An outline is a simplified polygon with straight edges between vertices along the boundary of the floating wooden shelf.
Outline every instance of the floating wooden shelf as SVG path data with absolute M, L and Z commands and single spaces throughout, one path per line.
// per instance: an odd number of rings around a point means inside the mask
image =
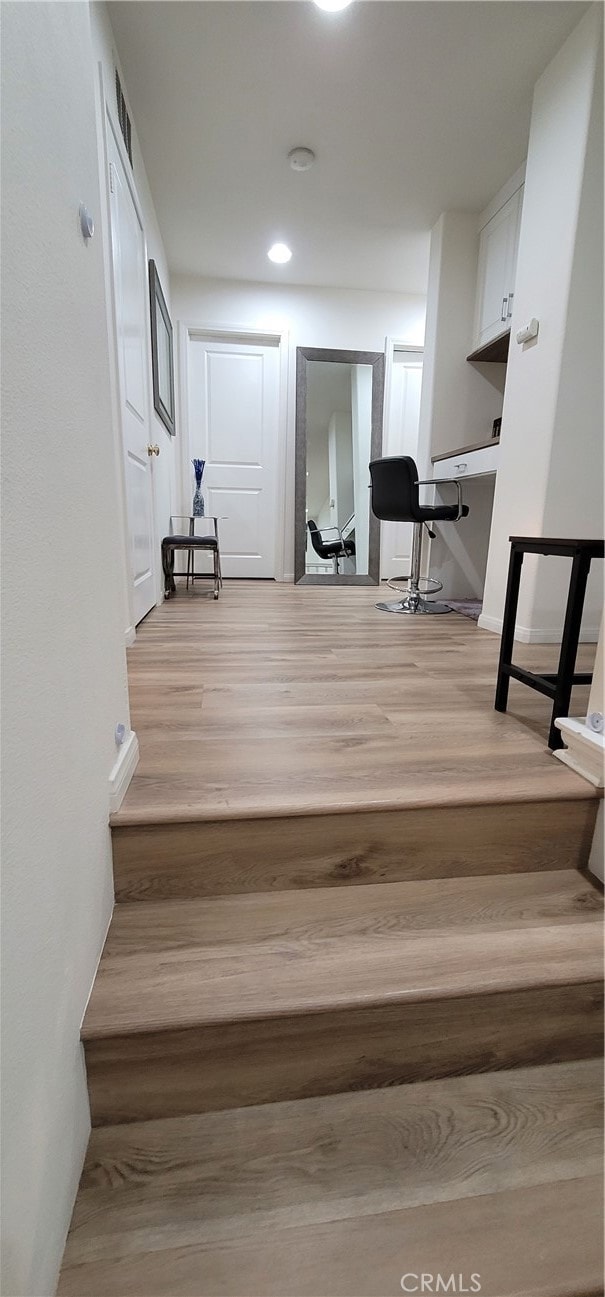
M 487 362 L 506 363 L 508 358 L 510 335 L 510 330 L 508 330 L 483 346 L 477 349 L 466 357 L 468 362 Z

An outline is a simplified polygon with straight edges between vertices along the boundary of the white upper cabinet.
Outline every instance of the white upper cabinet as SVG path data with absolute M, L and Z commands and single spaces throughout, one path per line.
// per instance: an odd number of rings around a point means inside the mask
M 515 285 L 515 278 L 523 189 L 521 185 L 481 229 L 480 236 L 475 327 L 475 348 L 483 346 L 509 328 L 512 314 Z

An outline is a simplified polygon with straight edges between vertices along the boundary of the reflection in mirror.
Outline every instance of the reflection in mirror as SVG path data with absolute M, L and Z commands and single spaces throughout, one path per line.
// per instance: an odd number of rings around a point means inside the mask
M 368 573 L 369 512 L 368 471 L 371 436 L 371 398 L 372 366 L 310 361 L 307 372 L 307 427 L 306 518 L 308 531 L 305 569 L 307 573 Z M 326 546 L 331 550 L 329 555 L 322 554 Z
M 341 352 L 316 349 L 299 349 L 297 392 L 297 529 L 296 578 L 318 583 L 323 579 L 345 583 L 376 581 L 378 560 L 376 529 L 371 526 L 369 491 L 369 460 L 380 453 L 381 436 L 383 356 L 378 353 Z

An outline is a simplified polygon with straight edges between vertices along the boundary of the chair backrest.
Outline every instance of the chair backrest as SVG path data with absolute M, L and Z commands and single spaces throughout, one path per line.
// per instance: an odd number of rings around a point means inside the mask
M 419 507 L 418 471 L 414 461 L 409 455 L 377 459 L 369 463 L 371 483 L 371 504 L 373 513 L 381 520 L 396 521 L 419 521 Z
M 321 534 L 314 520 L 309 519 L 307 524 L 311 537 L 312 546 L 316 553 L 322 557 L 324 557 L 324 553 Z

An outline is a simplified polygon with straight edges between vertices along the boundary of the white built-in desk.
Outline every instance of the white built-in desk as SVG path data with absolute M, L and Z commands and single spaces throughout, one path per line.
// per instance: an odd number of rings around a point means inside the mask
M 469 515 L 455 524 L 448 523 L 436 528 L 438 534 L 431 544 L 430 558 L 431 574 L 443 582 L 444 596 L 455 599 L 473 598 L 482 600 L 487 561 L 494 493 L 499 457 L 499 437 L 432 457 L 432 475 L 434 479 L 457 479 L 462 482 L 462 496 L 469 509 Z M 453 504 L 452 486 L 434 484 L 436 500 Z
M 474 477 L 497 473 L 499 454 L 499 438 L 492 438 L 487 442 L 472 446 L 467 446 L 455 451 L 432 457 L 433 477 L 438 478 L 451 478 Z

